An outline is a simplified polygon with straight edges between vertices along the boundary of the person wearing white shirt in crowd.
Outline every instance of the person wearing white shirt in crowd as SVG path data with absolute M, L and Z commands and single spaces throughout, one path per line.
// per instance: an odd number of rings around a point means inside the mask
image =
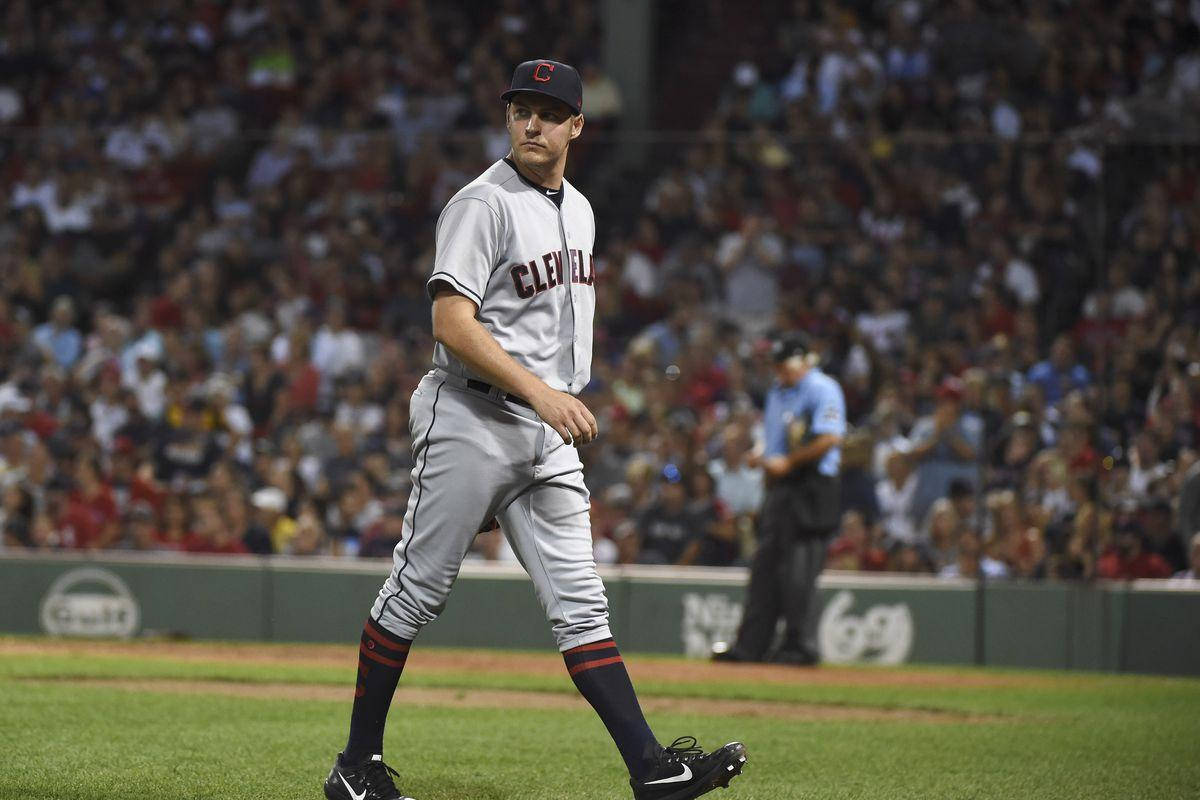
M 990 244 L 988 261 L 981 263 L 977 270 L 974 292 L 977 296 L 982 291 L 982 285 L 997 281 L 1024 307 L 1037 305 L 1041 295 L 1040 282 L 1035 269 L 1026 261 L 1014 255 L 1008 242 L 1005 238 L 998 236 Z
M 225 439 L 222 444 L 226 451 L 233 453 L 238 461 L 248 465 L 252 459 L 251 438 L 253 423 L 249 413 L 244 406 L 235 401 L 236 389 L 232 380 L 224 375 L 218 374 L 209 379 L 206 389 L 212 411 L 217 421 L 219 435 Z
M 1006 578 L 1009 570 L 1005 564 L 986 555 L 983 543 L 974 531 L 966 530 L 960 534 L 956 560 L 942 568 L 938 573 L 941 578 L 964 578 L 973 579 L 978 578 L 981 572 L 987 578 Z
M 359 375 L 349 375 L 345 382 L 344 395 L 335 410 L 334 421 L 335 425 L 353 429 L 358 437 L 376 434 L 382 430 L 385 420 L 385 412 L 379 404 L 370 401 L 366 398 L 363 377 Z
M 109 160 L 128 170 L 139 170 L 146 166 L 149 161 L 149 141 L 146 135 L 146 127 L 149 120 L 149 114 L 143 112 L 138 120 L 132 120 L 111 129 L 105 142 L 104 153 Z
M 138 346 L 135 352 L 135 366 L 132 373 L 126 373 L 123 380 L 124 385 L 134 393 L 141 413 L 149 420 L 158 420 L 162 418 L 166 405 L 166 397 L 167 377 L 158 366 L 158 354 L 154 346 Z
M 782 238 L 775 232 L 773 219 L 763 214 L 751 212 L 747 214 L 740 230 L 727 233 L 719 240 L 715 259 L 725 278 L 725 310 L 749 331 L 762 332 L 773 323 L 779 295 L 778 269 L 784 258 L 785 252 Z
M 31 445 L 32 434 L 26 432 L 22 424 L 15 418 L 2 418 L 0 422 L 0 489 L 19 484 L 26 479 L 28 472 L 27 466 Z M 28 408 L 28 401 L 23 399 L 23 404 L 13 401 L 20 396 L 6 390 L 10 384 L 0 385 L 0 394 L 7 396 L 0 407 L 0 416 L 9 411 L 24 413 Z
M 709 475 L 714 479 L 716 496 L 735 517 L 756 514 L 763 500 L 763 472 L 761 468 L 751 466 L 746 462 L 752 448 L 749 439 L 741 425 L 733 424 L 725 428 L 722 434 L 722 448 L 721 457 L 711 461 L 708 466 Z
M 99 377 L 99 393 L 89 407 L 93 436 L 106 452 L 112 452 L 116 432 L 128 421 L 128 412 L 120 394 L 119 371 L 114 365 L 101 370 Z
M 124 342 L 129 338 L 130 328 L 129 322 L 114 312 L 104 304 L 97 304 L 93 309 L 93 331 L 85 337 L 83 354 L 74 367 L 76 378 L 84 382 L 90 382 L 105 366 L 115 363 L 122 351 Z
M 339 298 L 334 298 L 329 301 L 325 323 L 317 332 L 313 338 L 311 356 L 312 363 L 321 373 L 323 377 L 336 379 L 365 368 L 366 358 L 365 350 L 361 335 L 355 331 L 346 327 L 344 302 Z
M 858 314 L 855 320 L 855 325 L 859 332 L 870 341 L 875 351 L 881 354 L 893 354 L 899 352 L 904 345 L 909 330 L 910 316 L 906 310 L 898 306 L 899 298 L 890 297 L 881 287 L 869 287 L 866 291 L 871 309 Z
M 612 253 L 613 261 L 619 264 L 621 285 L 633 292 L 640 300 L 649 300 L 657 298 L 663 286 L 659 268 L 650 257 L 627 241 L 622 241 L 614 246 Z
M 58 187 L 58 176 L 45 172 L 40 161 L 30 160 L 25 170 L 25 175 L 14 184 L 13 192 L 10 198 L 10 204 L 13 210 L 19 210 L 32 206 L 43 211 L 56 202 Z
M 918 537 L 913 508 L 918 482 L 918 478 L 905 448 L 892 449 L 885 462 L 886 478 L 876 484 L 876 498 L 880 511 L 882 529 L 889 539 L 910 544 L 915 542 Z
M 286 135 L 281 132 L 276 134 L 271 141 L 261 148 L 253 158 L 246 179 L 246 186 L 252 193 L 271 188 L 281 181 L 291 170 L 296 160 L 296 155 Z
M 1106 285 L 1096 287 L 1085 298 L 1082 310 L 1083 316 L 1088 319 L 1101 319 L 1106 312 L 1116 319 L 1121 320 L 1135 319 L 1142 316 L 1146 309 L 1147 301 L 1144 293 L 1130 282 L 1127 263 L 1122 259 L 1117 259 L 1110 265 Z M 1104 298 L 1107 294 L 1107 309 Z

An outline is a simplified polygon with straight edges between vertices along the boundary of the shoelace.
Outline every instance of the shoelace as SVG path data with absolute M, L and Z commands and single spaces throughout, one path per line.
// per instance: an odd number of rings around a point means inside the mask
M 399 773 L 382 761 L 369 761 L 361 769 L 364 786 L 372 797 L 380 794 L 380 790 L 387 790 L 394 794 L 399 794 L 392 777 L 400 778 Z
M 690 763 L 703 756 L 704 752 L 698 745 L 697 739 L 693 736 L 683 736 L 678 738 L 669 746 L 663 749 L 662 758 L 662 763 Z

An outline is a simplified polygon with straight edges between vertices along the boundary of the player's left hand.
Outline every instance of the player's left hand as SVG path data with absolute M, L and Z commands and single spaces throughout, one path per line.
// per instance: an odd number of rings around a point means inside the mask
M 566 443 L 576 445 L 589 443 L 598 436 L 598 425 L 594 416 L 582 401 L 570 394 L 548 388 L 530 399 L 536 413 L 561 436 Z
M 782 477 L 790 472 L 790 461 L 786 456 L 778 455 L 764 459 L 762 465 L 765 473 L 767 477 L 774 479 Z

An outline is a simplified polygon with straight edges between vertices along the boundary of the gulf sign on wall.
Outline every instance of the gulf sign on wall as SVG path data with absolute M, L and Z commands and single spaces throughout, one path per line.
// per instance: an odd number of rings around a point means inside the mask
M 139 631 L 141 615 L 140 606 L 127 585 L 119 576 L 109 570 L 96 567 L 86 567 L 67 570 L 52 583 L 40 605 L 39 622 L 44 633 L 63 636 L 129 638 Z

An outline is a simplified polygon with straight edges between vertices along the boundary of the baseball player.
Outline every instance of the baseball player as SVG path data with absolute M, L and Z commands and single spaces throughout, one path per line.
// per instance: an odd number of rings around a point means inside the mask
M 570 145 L 584 129 L 582 83 L 574 67 L 548 59 L 520 63 L 503 99 L 511 152 L 451 198 L 436 223 L 436 256 L 427 287 L 433 302 L 434 367 L 413 392 L 409 410 L 414 453 L 413 487 L 392 570 L 372 608 L 361 635 L 358 676 L 348 741 L 323 786 L 328 800 L 404 800 L 382 758 L 385 720 L 410 647 L 420 630 L 442 611 L 463 559 L 476 534 L 495 518 L 534 584 L 573 682 L 603 720 L 626 764 L 636 800 L 686 800 L 728 784 L 746 762 L 745 747 L 736 741 L 707 754 L 688 736 L 662 748 L 648 726 L 609 627 L 606 595 L 593 561 L 587 490 L 577 449 L 597 437 L 597 420 L 577 396 L 589 381 L 596 277 L 593 259 L 594 219 L 589 202 L 562 177 Z

